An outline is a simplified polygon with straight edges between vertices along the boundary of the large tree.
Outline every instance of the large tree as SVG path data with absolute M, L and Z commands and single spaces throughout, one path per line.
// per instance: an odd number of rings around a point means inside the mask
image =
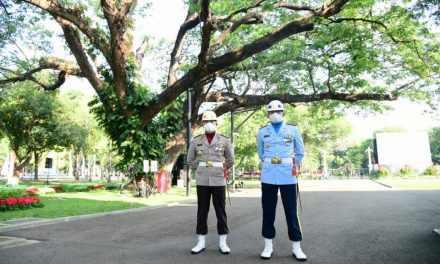
M 44 16 L 56 21 L 62 30 L 62 36 L 74 58 L 74 62 L 59 58 L 50 58 L 43 55 L 36 59 L 17 59 L 16 54 L 2 57 L 8 63 L 2 63 L 0 84 L 28 80 L 38 83 L 43 89 L 50 90 L 61 86 L 67 75 L 76 75 L 87 79 L 96 92 L 95 112 L 120 151 L 126 155 L 125 162 L 139 161 L 144 158 L 163 158 L 163 144 L 168 142 L 166 163 L 171 165 L 184 145 L 182 94 L 190 88 L 193 97 L 191 121 L 197 125 L 197 109 L 203 101 L 225 102 L 215 110 L 219 115 L 236 109 L 260 106 L 274 99 L 280 99 L 288 103 L 323 102 L 323 106 L 334 109 L 344 102 L 364 102 L 359 104 L 377 109 L 381 106 L 370 102 L 396 99 L 400 96 L 408 96 L 417 99 L 436 99 L 432 84 L 438 82 L 439 62 L 437 35 L 430 32 L 419 16 L 413 15 L 421 9 L 404 2 L 364 0 L 360 1 L 338 0 L 325 2 L 319 1 L 285 1 L 263 0 L 247 1 L 241 0 L 229 1 L 187 0 L 188 12 L 177 34 L 174 44 L 168 53 L 169 59 L 162 91 L 156 93 L 141 79 L 142 65 L 148 43 L 147 35 L 136 47 L 134 39 L 141 31 L 134 26 L 139 14 L 146 11 L 137 1 L 127 0 L 76 1 L 72 0 L 26 0 L 22 1 L 1 1 L 1 24 L 5 25 L 0 43 L 3 50 L 20 45 L 24 27 Z M 42 81 L 35 77 L 35 73 L 44 70 L 55 71 L 57 75 L 52 82 Z M 25 63 L 26 69 L 14 67 L 18 62 Z M 31 15 L 24 17 L 23 10 Z

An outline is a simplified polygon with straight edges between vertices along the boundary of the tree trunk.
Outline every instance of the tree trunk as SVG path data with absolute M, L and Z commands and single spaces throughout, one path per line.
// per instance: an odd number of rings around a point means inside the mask
M 165 149 L 165 154 L 166 152 L 165 158 L 161 165 L 165 173 L 169 176 L 171 176 L 171 173 L 174 165 L 180 155 L 184 150 L 186 146 L 186 132 L 187 130 L 185 126 L 184 128 L 173 136 L 169 141 Z M 192 127 L 192 135 L 196 129 L 200 127 L 200 125 L 196 124 Z
M 75 154 L 74 173 L 75 180 L 79 180 L 81 171 L 80 169 L 81 167 L 81 157 L 82 157 L 81 153 L 76 153 L 78 154 Z
M 38 172 L 39 162 L 41 157 L 40 156 L 37 152 L 34 152 L 34 180 L 38 180 Z

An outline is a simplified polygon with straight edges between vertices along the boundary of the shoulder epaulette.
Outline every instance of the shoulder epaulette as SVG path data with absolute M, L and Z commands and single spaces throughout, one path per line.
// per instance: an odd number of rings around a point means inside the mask
M 262 129 L 268 126 L 269 125 L 266 125 L 261 127 L 258 129 Z
M 196 136 L 193 138 L 197 138 L 202 136 L 204 134 L 201 134 Z
M 286 123 L 288 124 L 286 125 L 297 126 L 297 124 L 290 123 Z
M 221 136 L 225 138 L 229 139 L 229 137 L 222 134 L 218 134 L 218 136 Z

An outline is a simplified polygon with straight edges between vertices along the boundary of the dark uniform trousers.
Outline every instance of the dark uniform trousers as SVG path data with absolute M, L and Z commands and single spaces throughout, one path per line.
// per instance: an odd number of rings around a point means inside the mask
M 280 189 L 286 220 L 288 227 L 288 234 L 291 241 L 302 241 L 302 233 L 297 212 L 297 184 L 279 185 L 275 185 L 262 183 L 262 199 L 263 215 L 262 236 L 267 239 L 272 239 L 275 237 L 276 233 L 274 225 L 276 212 L 278 193 L 278 189 Z
M 214 208 L 216 213 L 217 221 L 217 230 L 219 235 L 224 235 L 229 233 L 227 225 L 227 218 L 225 209 L 226 199 L 225 191 L 226 186 L 203 186 L 197 185 L 198 210 L 197 213 L 197 222 L 196 233 L 200 235 L 206 235 L 208 232 L 207 221 L 210 205 L 210 200 L 212 195 Z

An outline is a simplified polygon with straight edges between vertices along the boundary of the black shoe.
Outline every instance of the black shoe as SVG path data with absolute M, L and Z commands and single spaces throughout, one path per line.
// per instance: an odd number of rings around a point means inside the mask
M 222 254 L 227 255 L 231 253 L 227 251 L 222 251 L 220 247 L 219 250 Z
M 199 251 L 191 251 L 191 254 L 198 254 L 202 252 L 202 250 L 203 252 L 205 248 L 203 248 Z

